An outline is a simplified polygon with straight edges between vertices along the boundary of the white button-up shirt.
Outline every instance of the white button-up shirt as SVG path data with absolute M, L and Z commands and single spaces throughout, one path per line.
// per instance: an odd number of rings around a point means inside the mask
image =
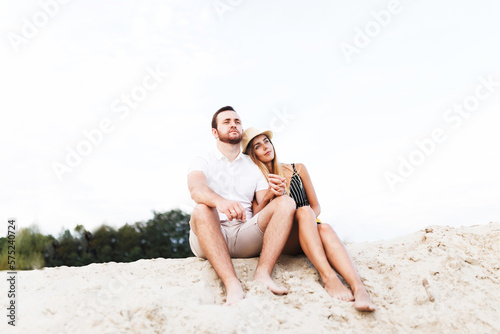
M 246 212 L 246 216 L 247 220 L 253 216 L 252 209 L 252 202 L 254 198 L 255 192 L 268 189 L 268 183 L 265 177 L 257 166 L 253 162 L 249 156 L 241 152 L 232 163 L 226 158 L 217 148 L 203 155 L 195 157 L 190 166 L 189 172 L 196 171 L 201 171 L 206 175 L 209 187 L 216 193 L 225 199 L 237 201 L 242 205 Z M 219 211 L 219 216 L 220 220 L 228 220 L 228 217 Z

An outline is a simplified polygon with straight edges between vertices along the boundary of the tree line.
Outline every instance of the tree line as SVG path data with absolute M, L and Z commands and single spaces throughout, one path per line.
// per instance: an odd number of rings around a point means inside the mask
M 126 224 L 117 230 L 104 224 L 92 232 L 85 229 L 84 225 L 77 225 L 73 233 L 66 229 L 56 238 L 51 235 L 42 235 L 37 226 L 19 229 L 15 239 L 15 252 L 16 270 L 40 269 L 44 267 L 67 266 L 83 266 L 91 263 L 118 262 L 132 262 L 140 259 L 165 258 L 182 258 L 193 256 L 189 246 L 189 222 L 190 216 L 179 210 L 173 210 L 163 213 L 153 212 L 153 218 L 145 222 L 137 222 L 131 225 Z M 8 270 L 8 238 L 0 238 L 0 270 Z

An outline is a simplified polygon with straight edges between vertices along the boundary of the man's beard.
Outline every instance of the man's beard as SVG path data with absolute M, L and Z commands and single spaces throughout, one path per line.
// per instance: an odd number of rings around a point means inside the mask
M 229 134 L 224 135 L 220 133 L 219 134 L 219 140 L 222 142 L 232 144 L 238 144 L 241 142 L 242 138 L 242 134 L 238 133 L 238 137 L 230 139 Z

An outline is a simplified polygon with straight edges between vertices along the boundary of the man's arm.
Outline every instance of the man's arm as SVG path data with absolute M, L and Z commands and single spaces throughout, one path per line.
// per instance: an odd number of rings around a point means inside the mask
M 193 171 L 188 174 L 188 187 L 192 198 L 196 203 L 200 204 L 204 204 L 210 207 L 216 208 L 218 206 L 216 204 L 217 200 L 224 199 L 213 191 L 208 185 L 207 179 L 205 174 L 201 171 Z
M 188 186 L 192 199 L 199 204 L 204 204 L 210 207 L 215 208 L 226 215 L 230 220 L 235 219 L 246 221 L 246 214 L 244 209 L 240 203 L 236 201 L 227 200 L 216 193 L 208 186 L 206 175 L 201 171 L 193 171 L 188 174 Z

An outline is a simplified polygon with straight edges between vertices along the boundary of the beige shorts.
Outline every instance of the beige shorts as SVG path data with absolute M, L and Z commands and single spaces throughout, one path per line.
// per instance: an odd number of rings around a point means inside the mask
M 262 248 L 264 234 L 260 229 L 258 225 L 258 218 L 259 214 L 257 214 L 245 222 L 237 220 L 229 221 L 221 221 L 220 227 L 232 258 L 245 258 L 259 256 Z M 197 257 L 206 258 L 206 257 L 200 247 L 197 236 L 191 228 L 189 238 L 190 246 L 192 251 Z

